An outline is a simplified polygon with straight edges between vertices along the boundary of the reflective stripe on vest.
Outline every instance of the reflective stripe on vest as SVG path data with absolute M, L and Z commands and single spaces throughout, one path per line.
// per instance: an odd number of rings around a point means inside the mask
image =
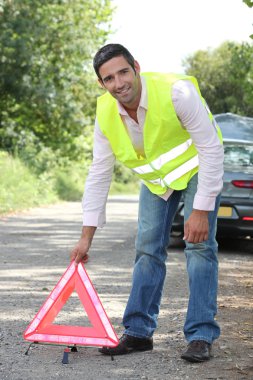
M 154 160 L 148 164 L 133 168 L 131 169 L 135 172 L 139 174 L 145 174 L 153 172 L 156 170 L 160 170 L 163 166 L 163 165 L 176 158 L 182 154 L 187 151 L 187 150 L 192 144 L 192 139 L 188 139 L 187 141 L 174 148 L 158 157 L 158 158 Z
M 186 162 L 168 174 L 163 178 L 159 178 L 155 180 L 146 180 L 144 181 L 159 185 L 163 187 L 167 187 L 174 181 L 178 179 L 185 174 L 199 165 L 199 163 L 198 154 L 191 159 Z

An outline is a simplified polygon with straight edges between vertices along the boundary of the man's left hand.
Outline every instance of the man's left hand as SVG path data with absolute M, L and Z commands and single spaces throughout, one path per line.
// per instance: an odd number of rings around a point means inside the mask
M 188 241 L 190 243 L 200 243 L 208 239 L 208 232 L 209 228 L 208 217 L 208 211 L 198 210 L 194 209 L 191 214 L 187 221 L 185 222 L 184 229 L 184 235 L 183 239 Z

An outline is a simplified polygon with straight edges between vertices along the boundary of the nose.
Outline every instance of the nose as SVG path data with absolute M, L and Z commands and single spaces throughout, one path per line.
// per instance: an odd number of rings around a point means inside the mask
M 124 88 L 124 84 L 121 77 L 118 75 L 116 75 L 115 78 L 115 88 L 118 90 L 122 88 L 123 86 Z

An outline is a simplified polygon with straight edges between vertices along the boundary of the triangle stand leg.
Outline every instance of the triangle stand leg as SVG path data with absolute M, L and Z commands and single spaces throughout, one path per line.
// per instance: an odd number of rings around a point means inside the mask
M 70 348 L 65 348 L 64 351 L 63 355 L 62 364 L 67 364 L 69 363 L 68 356 L 70 352 Z
M 68 364 L 69 362 L 69 356 L 68 356 L 70 352 L 78 352 L 76 345 L 72 346 L 69 346 L 66 348 L 64 350 L 62 362 L 62 364 Z

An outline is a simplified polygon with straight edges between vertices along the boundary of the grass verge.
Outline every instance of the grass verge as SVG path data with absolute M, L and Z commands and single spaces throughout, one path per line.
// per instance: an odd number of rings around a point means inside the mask
M 5 213 L 41 205 L 52 203 L 58 200 L 57 194 L 53 189 L 51 179 L 44 173 L 38 179 L 18 158 L 14 158 L 5 152 L 0 152 L 0 215 Z
M 14 158 L 6 152 L 0 150 L 0 214 L 4 214 L 37 206 L 45 205 L 56 202 L 60 200 L 71 201 L 81 201 L 82 197 L 87 169 L 82 164 L 74 162 L 63 168 L 57 167 L 50 171 L 45 171 L 39 175 L 35 173 L 18 158 Z M 113 180 L 110 190 L 110 195 L 125 194 L 137 194 L 139 190 L 139 180 L 133 180 L 127 183 L 118 182 Z

